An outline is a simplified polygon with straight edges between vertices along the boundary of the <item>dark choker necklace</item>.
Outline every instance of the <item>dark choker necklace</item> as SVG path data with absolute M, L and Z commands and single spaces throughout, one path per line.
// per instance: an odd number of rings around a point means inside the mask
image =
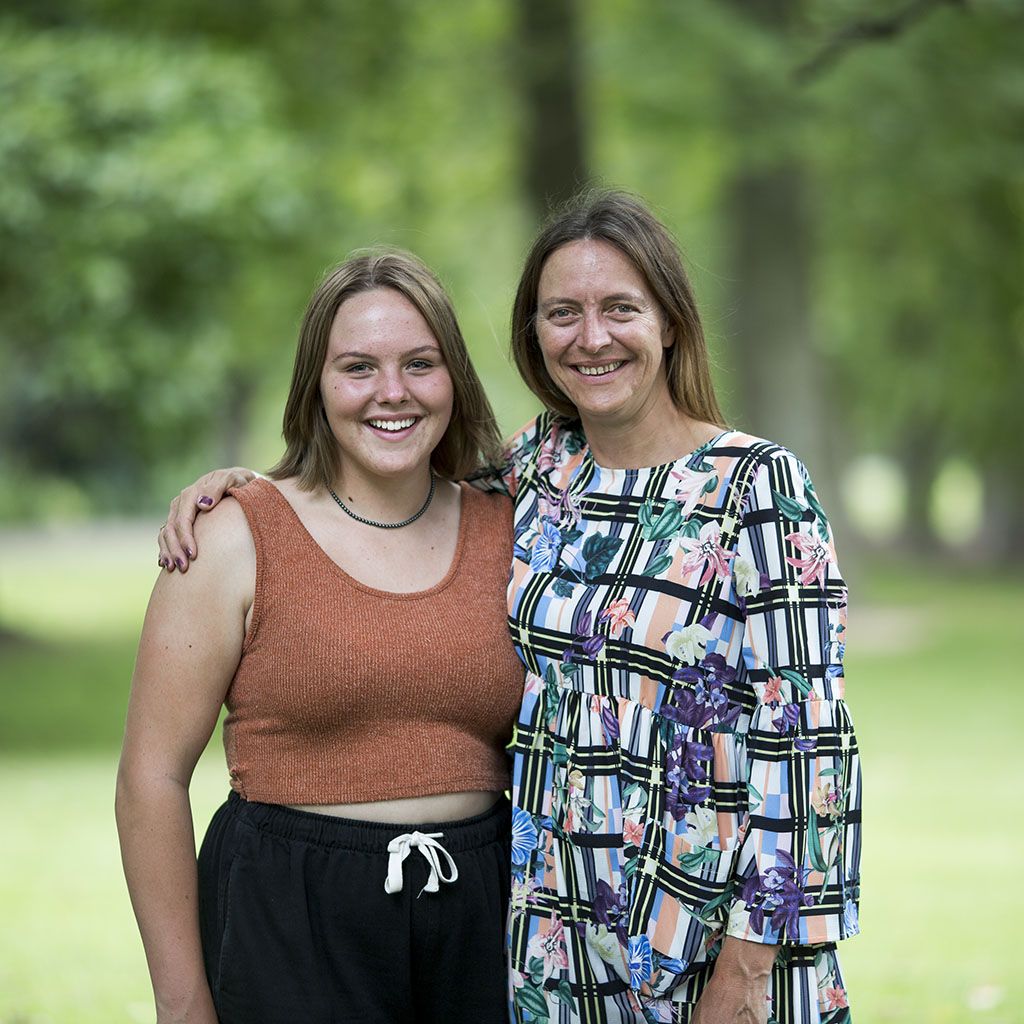
M 430 489 L 424 505 L 411 517 L 401 522 L 395 523 L 383 523 L 371 520 L 360 516 L 347 507 L 330 487 L 327 488 L 330 495 L 343 511 L 356 520 L 367 525 L 383 529 L 396 529 L 409 525 L 418 519 L 425 513 L 431 502 L 434 495 L 436 478 L 431 467 L 430 472 Z

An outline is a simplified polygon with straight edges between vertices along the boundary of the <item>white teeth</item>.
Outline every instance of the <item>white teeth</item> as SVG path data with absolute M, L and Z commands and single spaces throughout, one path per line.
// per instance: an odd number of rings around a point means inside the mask
M 624 361 L 617 362 L 597 367 L 585 366 L 578 366 L 577 368 L 583 375 L 594 376 L 604 375 L 620 367 Z
M 371 426 L 375 428 L 391 432 L 395 432 L 409 428 L 417 421 L 413 418 L 398 420 L 376 420 L 372 419 L 368 421 Z

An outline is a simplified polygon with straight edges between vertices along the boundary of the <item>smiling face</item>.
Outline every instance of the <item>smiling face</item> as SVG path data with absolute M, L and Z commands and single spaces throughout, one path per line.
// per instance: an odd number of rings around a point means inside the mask
M 556 249 L 544 264 L 538 285 L 537 334 L 546 370 L 555 384 L 576 407 L 588 438 L 594 440 L 603 431 L 611 429 L 620 435 L 660 412 L 674 419 L 675 411 L 666 380 L 664 350 L 673 344 L 672 332 L 656 299 L 633 263 L 617 247 L 599 240 L 578 240 Z
M 422 315 L 401 293 L 390 288 L 380 288 L 357 294 L 341 303 L 331 325 L 319 389 L 329 425 L 339 447 L 341 472 L 386 478 L 407 473 L 426 475 L 432 452 L 448 429 L 453 407 L 453 385 L 439 345 Z

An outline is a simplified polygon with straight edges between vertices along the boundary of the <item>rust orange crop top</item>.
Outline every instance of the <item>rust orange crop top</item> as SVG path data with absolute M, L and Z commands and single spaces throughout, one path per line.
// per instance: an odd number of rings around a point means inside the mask
M 232 493 L 245 511 L 255 544 L 257 564 L 253 610 L 239 665 L 227 694 L 223 737 L 232 787 L 247 799 L 282 804 L 351 803 L 465 791 L 506 789 L 510 783 L 505 750 L 522 696 L 524 670 L 507 632 L 506 589 L 512 555 L 512 506 L 507 498 L 461 485 L 461 515 L 456 552 L 444 580 L 428 590 L 409 594 L 378 591 L 349 577 L 314 541 L 282 494 L 269 481 L 257 479 Z

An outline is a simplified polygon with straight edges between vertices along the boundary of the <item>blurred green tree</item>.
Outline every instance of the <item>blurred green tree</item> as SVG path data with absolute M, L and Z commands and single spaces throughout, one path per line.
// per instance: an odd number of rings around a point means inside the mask
M 0 435 L 10 470 L 50 475 L 129 495 L 144 488 L 152 463 L 171 447 L 199 444 L 219 417 L 210 410 L 230 408 L 264 359 L 270 338 L 257 320 L 239 337 L 226 330 L 241 287 L 253 276 L 252 253 L 292 244 L 308 216 L 292 140 L 279 122 L 273 92 L 253 62 L 189 47 L 95 32 L 63 29 L 31 34 L 9 27 L 0 33 L 0 89 L 6 100 L 0 143 Z

